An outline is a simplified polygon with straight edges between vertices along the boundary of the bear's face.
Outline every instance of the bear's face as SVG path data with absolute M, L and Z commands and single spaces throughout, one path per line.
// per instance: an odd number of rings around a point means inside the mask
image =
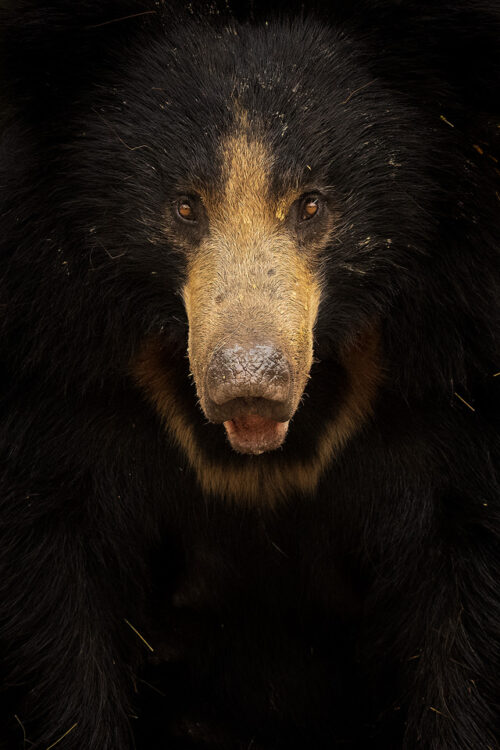
M 239 452 L 257 454 L 277 448 L 283 443 L 289 423 L 301 399 L 312 363 L 314 326 L 320 301 L 319 255 L 330 240 L 333 218 L 327 195 L 306 184 L 282 184 L 278 190 L 270 184 L 273 154 L 266 146 L 266 141 L 248 121 L 246 113 L 240 113 L 234 134 L 224 138 L 220 146 L 222 168 L 221 187 L 202 186 L 200 195 L 180 199 L 174 206 L 168 228 L 174 242 L 181 222 L 186 232 L 196 233 L 196 243 L 187 243 L 187 273 L 183 293 L 189 324 L 189 359 L 203 413 L 211 422 L 223 423 L 232 447 Z
M 353 53 L 340 38 L 311 23 L 306 25 L 214 30 L 176 32 L 171 38 L 160 40 L 132 61 L 110 103 L 109 87 L 85 138 L 108 144 L 89 158 L 92 174 L 104 173 L 101 197 L 112 174 L 115 186 L 102 211 L 99 240 L 124 274 L 142 275 L 149 288 L 142 341 L 130 363 L 132 378 L 149 397 L 207 492 L 249 502 L 271 502 L 293 491 L 312 492 L 332 458 L 370 417 L 383 370 L 379 328 L 394 293 L 393 272 L 399 286 L 404 278 L 401 246 L 409 255 L 408 232 L 415 242 L 422 224 L 415 211 L 413 171 L 402 177 L 401 165 L 422 159 L 423 147 L 411 134 L 401 146 L 396 136 L 417 117 L 386 93 L 360 64 L 342 65 L 343 58 Z M 171 347 L 174 328 L 181 347 Z M 207 43 L 204 51 L 198 49 L 200 37 Z

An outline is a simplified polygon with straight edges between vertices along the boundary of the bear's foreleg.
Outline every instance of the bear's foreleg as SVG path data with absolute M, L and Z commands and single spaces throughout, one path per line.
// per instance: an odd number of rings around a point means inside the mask
M 132 682 L 126 664 L 135 647 L 134 637 L 123 621 L 124 610 L 121 588 L 124 575 L 117 569 L 116 556 L 110 553 L 108 541 L 98 529 L 83 528 L 72 516 L 72 507 L 69 503 L 66 508 L 45 516 L 30 527 L 16 528 L 14 523 L 4 523 L 0 554 L 0 623 L 7 685 L 15 690 L 12 715 L 4 718 L 4 723 L 15 727 L 13 719 L 15 715 L 22 743 L 21 727 L 30 748 L 43 750 L 64 737 L 65 750 L 125 750 L 131 746 L 129 723 L 130 711 L 128 698 Z M 41 497 L 34 497 L 29 502 L 43 504 Z
M 402 704 L 407 704 L 407 719 L 402 750 L 480 750 L 495 750 L 499 749 L 500 601 L 498 586 L 500 576 L 498 550 L 486 537 L 475 544 L 457 546 L 454 551 L 441 546 L 428 556 L 426 568 L 417 572 L 404 597 L 407 609 L 400 621 L 400 632 L 395 635 L 403 676 Z

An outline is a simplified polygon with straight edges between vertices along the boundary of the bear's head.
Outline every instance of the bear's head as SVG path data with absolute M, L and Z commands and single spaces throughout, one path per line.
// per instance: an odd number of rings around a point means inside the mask
M 140 132 L 119 135 L 137 160 L 159 159 L 165 190 L 150 242 L 175 265 L 176 295 L 183 303 L 187 320 L 187 354 L 192 387 L 187 395 L 187 371 L 180 368 L 166 335 L 151 333 L 132 362 L 133 377 L 153 402 L 166 427 L 186 453 L 205 491 L 239 499 L 272 501 L 293 491 L 314 491 L 326 466 L 370 419 L 383 373 L 379 325 L 382 307 L 393 294 L 390 254 L 409 239 L 399 224 L 403 207 L 411 223 L 415 209 L 403 192 L 409 185 L 401 170 L 406 154 L 416 148 L 410 136 L 402 149 L 389 127 L 393 120 L 410 116 L 364 69 L 342 64 L 345 43 L 313 23 L 300 25 L 280 24 L 266 28 L 230 27 L 218 35 L 203 31 L 204 52 L 193 47 L 194 29 L 148 53 L 158 65 L 140 89 L 150 92 L 146 119 L 159 141 L 151 146 Z M 127 108 L 131 108 L 134 85 L 122 94 Z M 107 125 L 121 134 L 119 121 Z
M 470 311 L 484 322 L 479 340 L 488 348 L 490 240 L 474 216 L 494 208 L 475 187 L 479 175 L 462 156 L 459 130 L 422 91 L 436 87 L 436 71 L 426 79 L 417 50 L 410 51 L 416 68 L 407 61 L 404 76 L 413 75 L 415 92 L 400 79 L 394 58 L 381 56 L 376 38 L 312 19 L 250 24 L 178 17 L 131 36 L 106 36 L 108 23 L 78 27 L 76 50 L 64 28 L 52 46 L 50 67 L 28 97 L 19 91 L 29 135 L 10 130 L 14 179 L 24 185 L 22 197 L 6 188 L 11 204 L 3 216 L 14 242 L 5 278 L 12 274 L 7 307 L 18 312 L 7 334 L 17 340 L 23 369 L 45 367 L 48 382 L 79 383 L 83 392 L 121 377 L 163 420 L 166 435 L 182 450 L 205 492 L 238 501 L 271 503 L 294 492 L 313 493 L 331 462 L 369 426 L 382 394 L 395 393 L 402 401 L 450 391 L 450 383 L 464 379 L 467 335 L 475 347 Z M 473 236 L 483 255 L 479 295 L 469 305 Z M 21 199 L 27 221 L 18 221 L 17 207 Z M 27 321 L 22 338 L 17 334 L 21 318 Z M 59 61 L 67 58 L 73 61 L 67 72 Z M 32 271 L 23 277 L 27 259 Z

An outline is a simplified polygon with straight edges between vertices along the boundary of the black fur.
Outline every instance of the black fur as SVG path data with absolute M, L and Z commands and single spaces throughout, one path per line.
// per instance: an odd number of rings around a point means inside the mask
M 495 148 L 499 130 L 499 14 L 497 2 L 383 2 L 289 5 L 287 11 L 257 0 L 233 10 L 225 4 L 176 6 L 142 0 L 2 3 L 2 69 L 0 353 L 1 381 L 0 650 L 3 682 L 0 747 L 45 749 L 66 734 L 59 747 L 86 750 L 141 748 L 314 748 L 464 750 L 500 747 L 500 633 L 499 380 L 499 170 Z M 316 365 L 284 450 L 305 460 L 313 456 L 341 392 L 337 350 L 373 319 L 381 328 L 385 379 L 373 419 L 331 465 L 314 497 L 292 496 L 276 510 L 246 509 L 202 496 L 187 463 L 130 377 L 130 363 L 147 335 L 161 332 L 175 364 L 179 395 L 207 453 L 234 459 L 218 426 L 204 423 L 185 360 L 187 324 L 179 292 L 184 272 L 182 256 L 169 247 L 162 230 L 164 208 L 189 175 L 218 180 L 217 143 L 231 129 L 233 96 L 256 118 L 264 117 L 268 142 L 276 156 L 276 181 L 311 164 L 315 180 L 331 189 L 340 219 L 325 269 L 327 291 L 316 329 Z M 152 655 L 131 625 L 155 648 Z

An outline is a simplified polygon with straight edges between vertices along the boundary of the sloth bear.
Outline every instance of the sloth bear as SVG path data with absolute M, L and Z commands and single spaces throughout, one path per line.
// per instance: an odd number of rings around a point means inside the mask
M 0 333 L 1 370 L 0 613 L 2 697 L 1 748 L 108 750 L 136 748 L 478 750 L 499 748 L 500 603 L 499 348 L 499 165 L 497 159 L 500 13 L 493 2 L 375 2 L 272 6 L 257 0 L 244 6 L 135 0 L 10 0 L 1 11 L 2 127 Z

